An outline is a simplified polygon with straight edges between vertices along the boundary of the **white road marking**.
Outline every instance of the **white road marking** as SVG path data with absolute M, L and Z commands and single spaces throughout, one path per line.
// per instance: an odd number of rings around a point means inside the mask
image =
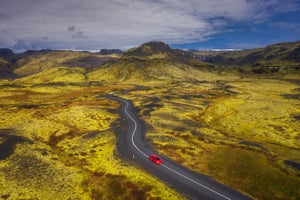
M 121 100 L 122 101 L 126 103 L 125 112 L 130 119 L 134 122 L 134 128 L 133 133 L 131 139 L 131 141 L 134 147 L 143 155 L 148 158 L 148 155 L 143 152 L 143 151 L 138 148 L 134 142 L 134 136 L 136 132 L 137 127 L 137 123 L 136 122 L 131 116 L 128 112 L 127 109 L 129 105 L 127 101 Z
M 161 164 L 161 166 L 173 172 L 190 181 L 212 192 L 228 200 L 232 200 L 231 199 L 225 196 L 210 188 L 188 177 L 175 170 L 172 169 L 163 164 Z M 131 141 L 134 147 L 143 155 L 148 158 L 148 155 L 146 154 L 140 149 L 137 146 L 134 142 L 134 136 L 136 132 L 137 126 L 137 122 L 131 116 L 128 112 L 127 109 L 129 105 L 130 104 L 126 101 L 121 99 L 118 100 L 122 100 L 121 101 L 126 103 L 125 110 L 125 112 L 130 119 L 134 122 L 134 128 L 133 133 L 131 139 Z
M 206 186 L 186 176 L 178 172 L 177 171 L 170 168 L 163 164 L 160 165 L 171 171 L 181 176 L 194 183 L 214 193 L 226 199 L 231 200 L 231 199 L 221 194 Z

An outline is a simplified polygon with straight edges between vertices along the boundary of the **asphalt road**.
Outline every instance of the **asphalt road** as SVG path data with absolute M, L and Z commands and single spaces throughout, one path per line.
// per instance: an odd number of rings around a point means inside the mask
M 159 155 L 156 151 L 150 148 L 145 141 L 145 130 L 143 121 L 133 111 L 134 108 L 132 102 L 110 95 L 107 98 L 120 102 L 121 106 L 119 110 L 120 115 L 122 118 L 126 128 L 125 130 L 118 134 L 117 146 L 118 150 L 122 157 L 137 163 L 149 172 L 170 185 L 177 190 L 185 194 L 190 199 L 213 200 L 244 200 L 249 198 L 236 191 L 213 180 L 209 177 L 190 170 L 180 165 L 163 155 Z M 157 154 L 163 161 L 163 165 L 156 165 L 149 160 L 149 155 L 154 153 Z

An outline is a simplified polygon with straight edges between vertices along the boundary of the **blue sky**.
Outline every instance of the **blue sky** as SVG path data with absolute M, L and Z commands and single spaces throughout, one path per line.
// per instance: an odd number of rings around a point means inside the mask
M 76 0 L 28 0 L 24 1 L 18 0 L 1 0 L 0 13 L 0 48 L 10 48 L 16 51 L 22 51 L 30 49 L 61 49 L 84 50 L 99 50 L 103 48 L 119 48 L 123 50 L 151 41 L 162 41 L 169 44 L 174 48 L 191 49 L 245 49 L 262 47 L 270 44 L 300 40 L 300 0 L 206 0 L 90 0 L 86 1 Z
M 277 43 L 286 42 L 296 41 L 300 40 L 300 11 L 290 11 L 292 12 L 280 13 L 275 13 L 265 21 L 259 23 L 245 22 L 240 23 L 232 21 L 228 23 L 227 27 L 224 28 L 226 31 L 215 34 L 206 40 L 202 41 L 184 44 L 172 44 L 171 46 L 175 48 L 190 49 L 245 49 L 263 47 L 268 45 Z

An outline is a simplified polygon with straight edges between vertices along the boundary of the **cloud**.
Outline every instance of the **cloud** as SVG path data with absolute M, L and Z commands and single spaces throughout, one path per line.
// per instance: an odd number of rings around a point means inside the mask
M 68 27 L 68 29 L 69 32 L 73 32 L 77 29 L 76 28 L 75 26 L 72 26 Z
M 11 19 L 11 16 L 6 14 L 0 13 L 0 21 L 9 20 Z
M 0 22 L 0 30 L 6 30 L 6 33 L 0 33 L 10 43 L 0 40 L 0 47 L 10 44 L 14 41 L 11 46 L 19 47 L 18 41 L 24 41 L 31 44 L 38 44 L 43 47 L 49 45 L 47 48 L 72 48 L 89 49 L 112 48 L 126 48 L 138 45 L 144 42 L 155 40 L 160 40 L 169 43 L 185 43 L 205 40 L 220 32 L 229 31 L 227 27 L 229 23 L 262 23 L 275 13 L 288 12 L 299 8 L 295 0 L 280 1 L 278 0 L 267 0 L 263 1 L 257 0 L 188 0 L 184 1 L 180 0 L 92 0 L 85 2 L 78 0 L 53 0 L 49 1 L 31 0 L 22 1 L 16 0 L 1 0 L 0 17 L 5 15 L 5 19 Z M 47 40 L 41 40 L 42 36 L 48 38 Z M 26 45 L 32 47 L 32 45 Z
M 32 49 L 32 45 L 30 43 L 26 42 L 23 40 L 17 40 L 16 43 L 11 47 L 14 49 L 24 50 L 28 49 Z
M 83 31 L 80 31 L 80 28 L 79 28 L 75 26 L 70 26 L 69 28 L 68 26 L 68 31 L 74 33 L 73 35 L 72 33 L 72 38 L 79 38 L 84 39 L 88 38 Z
M 87 38 L 89 37 L 85 35 L 83 31 L 77 31 L 73 36 L 72 34 L 72 38 L 84 38 L 82 39 Z

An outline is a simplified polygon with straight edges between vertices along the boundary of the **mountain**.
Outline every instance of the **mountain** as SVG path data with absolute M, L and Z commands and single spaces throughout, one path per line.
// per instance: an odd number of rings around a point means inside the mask
M 138 82 L 165 81 L 200 81 L 208 77 L 212 80 L 218 80 L 231 75 L 238 77 L 253 76 L 298 79 L 300 72 L 300 42 L 286 43 L 271 45 L 264 48 L 247 50 L 214 52 L 210 51 L 185 51 L 171 48 L 170 46 L 162 42 L 148 42 L 138 47 L 130 49 L 121 54 L 120 50 L 103 50 L 99 53 L 81 52 L 54 50 L 28 51 L 21 54 L 14 54 L 10 49 L 0 49 L 0 78 L 14 79 L 18 82 L 74 82 L 96 81 L 127 82 L 134 83 Z
M 183 57 L 185 56 L 185 52 L 181 50 L 172 49 L 170 46 L 162 42 L 149 42 L 147 43 L 141 45 L 141 46 L 134 48 L 128 50 L 125 54 L 126 57 L 131 57 L 148 58 L 152 59 L 151 58 L 155 59 L 160 58 L 174 58 Z
M 154 59 L 152 55 L 151 58 L 128 57 L 128 55 L 121 58 L 116 62 L 111 65 L 107 65 L 88 73 L 88 79 L 94 81 L 100 80 L 104 81 L 108 81 L 138 83 L 138 82 L 143 83 L 154 81 L 170 81 L 168 82 L 177 81 L 195 81 L 202 80 L 206 77 L 214 77 L 216 80 L 218 76 L 210 72 L 206 69 L 210 66 L 208 64 L 204 64 L 199 62 L 198 65 L 191 65 L 184 62 L 180 62 L 176 60 L 172 60 L 169 58 L 158 58 Z
M 203 61 L 220 65 L 254 65 L 258 63 L 274 63 L 279 61 L 283 62 L 294 63 L 300 63 L 300 41 L 296 41 L 298 42 L 282 43 L 277 44 L 266 46 L 268 47 L 262 48 L 245 50 L 229 51 L 189 51 L 190 55 L 198 59 Z
M 12 50 L 6 48 L 2 49 L 4 48 L 0 49 L 0 79 L 3 78 L 13 78 L 16 76 L 12 73 L 13 69 L 11 65 L 11 64 L 13 61 L 14 54 Z
M 102 55 L 99 53 L 81 52 L 58 50 L 38 50 L 40 51 L 30 50 L 20 54 L 14 54 L 11 50 L 7 49 L 0 49 L 0 78 L 12 79 L 25 77 L 37 74 L 53 68 L 64 68 L 73 71 L 72 68 L 83 68 L 84 71 L 88 71 L 101 66 L 107 63 L 113 63 L 121 56 L 116 54 L 110 55 Z
M 86 52 L 63 51 L 39 51 L 31 53 L 26 52 L 27 56 L 18 60 L 15 64 L 18 67 L 14 71 L 15 74 L 19 76 L 24 76 L 44 71 L 53 67 L 61 67 L 63 66 L 72 68 L 73 67 L 80 67 L 89 70 L 93 68 L 98 67 L 108 62 L 113 62 L 119 57 L 115 55 L 113 56 L 104 56 L 99 54 Z
M 5 59 L 1 57 L 0 58 L 0 78 L 2 78 L 7 77 L 10 72 L 9 67 L 9 62 Z
M 122 50 L 118 49 L 101 49 L 100 52 L 101 55 L 110 55 L 114 54 L 122 56 L 124 53 Z
M 13 51 L 10 49 L 4 48 L 0 48 L 0 55 L 1 57 L 13 55 Z
M 72 68 L 68 67 L 64 67 L 62 66 L 60 67 L 56 66 L 58 67 L 53 67 L 43 70 L 43 71 L 19 78 L 14 81 L 16 83 L 27 83 L 34 84 L 55 83 L 74 83 L 85 82 L 86 80 L 86 71 L 84 68 L 76 67 Z
M 202 61 L 221 66 L 238 66 L 241 73 L 251 72 L 255 74 L 270 74 L 277 75 L 294 74 L 292 73 L 300 74 L 300 41 L 296 41 L 298 42 L 281 43 L 268 46 L 264 48 L 252 49 L 248 50 L 228 51 L 189 51 L 190 56 Z
M 161 42 L 150 42 L 133 49 L 128 50 L 122 57 L 116 54 L 103 55 L 99 53 L 78 52 L 66 51 L 35 51 L 27 52 L 19 59 L 15 63 L 16 67 L 13 72 L 20 77 L 16 82 L 36 83 L 59 82 L 75 82 L 98 81 L 121 82 L 135 83 L 149 81 L 174 81 L 199 80 L 205 76 L 217 78 L 217 76 L 207 70 L 210 65 L 185 57 L 184 51 L 171 49 L 168 45 Z M 107 52 L 105 50 L 101 52 Z
M 120 81 L 124 81 L 133 83 L 147 81 L 183 81 L 187 80 L 192 81 L 196 81 L 204 78 L 204 76 L 216 78 L 216 75 L 208 71 L 211 67 L 209 64 L 187 58 L 185 51 L 173 49 L 168 45 L 161 42 L 149 42 L 135 48 L 129 49 L 121 58 L 111 65 L 105 65 L 100 68 L 96 69 L 88 74 L 89 79 L 94 81 L 99 80 Z

